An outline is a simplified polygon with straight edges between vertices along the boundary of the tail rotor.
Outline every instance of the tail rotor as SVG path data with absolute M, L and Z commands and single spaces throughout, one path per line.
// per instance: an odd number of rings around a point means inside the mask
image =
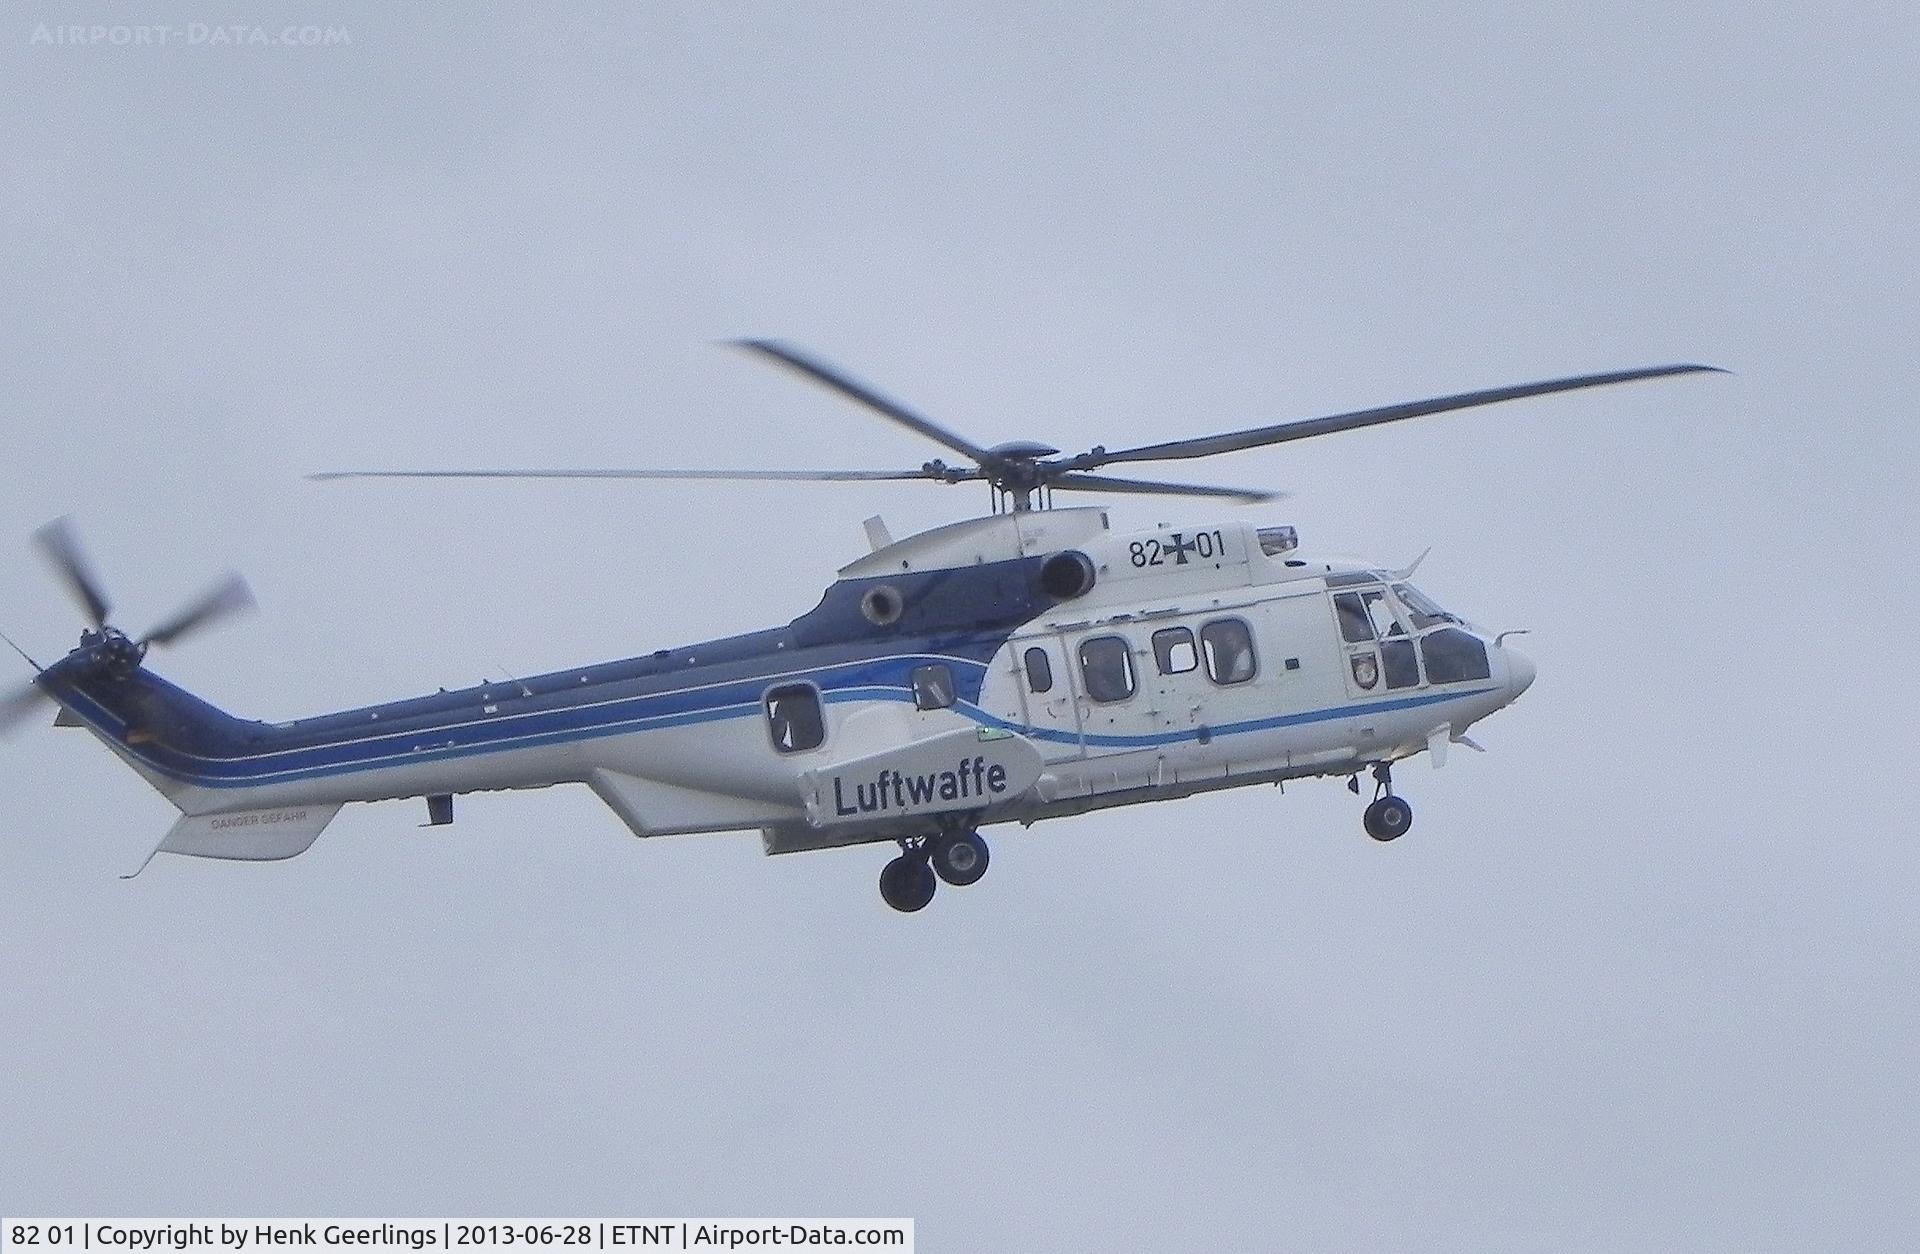
M 138 643 L 143 650 L 149 646 L 165 646 L 228 617 L 253 610 L 256 603 L 249 587 L 243 578 L 231 572 L 221 581 L 208 589 L 182 609 L 149 630 Z
M 68 657 L 82 657 L 89 669 L 115 679 L 127 679 L 139 668 L 149 647 L 169 645 L 220 621 L 253 608 L 256 603 L 244 578 L 231 573 L 135 640 L 108 621 L 112 607 L 67 517 L 58 518 L 34 531 L 34 543 L 92 625 L 81 633 L 80 644 Z M 0 732 L 4 732 L 31 715 L 47 695 L 37 679 L 0 697 Z M 46 670 L 14 646 L 37 672 Z
M 46 698 L 44 693 L 36 686 L 30 684 L 17 688 L 0 698 L 0 732 L 8 731 L 32 715 Z
M 44 525 L 34 532 L 34 542 L 97 630 L 105 630 L 110 612 L 110 605 L 79 544 L 68 517 L 63 516 Z

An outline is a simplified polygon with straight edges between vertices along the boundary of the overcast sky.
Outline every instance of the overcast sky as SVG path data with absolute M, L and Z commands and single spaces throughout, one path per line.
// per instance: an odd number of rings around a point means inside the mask
M 1168 476 L 1293 490 L 1257 517 L 1299 525 L 1307 549 L 1401 563 L 1431 545 L 1421 584 L 1490 628 L 1528 628 L 1540 680 L 1440 771 L 1402 767 L 1415 830 L 1377 846 L 1338 781 L 1246 790 L 993 833 L 992 874 L 909 918 L 879 903 L 877 847 L 765 859 L 753 834 L 639 842 L 583 788 L 463 799 L 453 828 L 422 832 L 419 803 L 350 807 L 300 860 L 254 867 L 167 857 L 124 884 L 173 811 L 86 735 L 32 724 L 0 749 L 0 1209 L 8 1213 L 915 1215 L 922 1249 L 1895 1249 L 1920 1243 L 1920 848 L 1910 809 L 1918 671 L 1911 660 L 1920 26 L 1911 6 L 1600 5 L 1327 11 L 1329 6 L 620 5 L 564 18 L 322 1 L 308 5 L 8 6 L 0 26 L 0 411 L 10 486 L 0 501 L 0 627 L 45 661 L 71 646 L 81 621 L 26 544 L 32 527 L 72 512 L 130 630 L 147 626 L 228 565 L 251 577 L 262 613 L 154 659 L 156 669 L 239 715 L 280 718 L 771 626 L 809 609 L 877 511 L 898 535 L 981 511 L 985 491 L 924 485 L 308 484 L 304 472 L 356 466 L 916 466 L 939 450 L 713 342 L 764 333 L 805 343 L 983 442 L 1128 445 L 1570 372 L 1699 359 L 1736 372 L 1529 402 L 1171 468 Z M 235 47 L 188 41 L 191 23 L 344 27 L 344 47 Z M 36 41 L 40 22 L 168 20 L 166 47 Z M 1204 518 L 1210 506 L 1117 502 L 1122 523 Z

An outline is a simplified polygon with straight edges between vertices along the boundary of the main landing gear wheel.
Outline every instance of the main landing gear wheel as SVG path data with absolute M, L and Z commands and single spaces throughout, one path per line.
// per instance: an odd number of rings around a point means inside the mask
M 1364 812 L 1363 823 L 1367 834 L 1379 841 L 1386 842 L 1396 839 L 1410 829 L 1413 817 L 1411 805 L 1404 799 L 1389 793 L 1373 801 Z
M 1376 797 L 1363 814 L 1363 824 L 1367 834 L 1379 841 L 1386 842 L 1396 839 L 1410 829 L 1413 817 L 1411 804 L 1392 793 L 1391 766 L 1390 762 L 1379 762 L 1373 766 L 1372 773 L 1376 781 Z M 1354 782 L 1357 792 L 1357 778 Z
M 931 866 L 940 879 L 951 885 L 964 886 L 977 882 L 987 871 L 989 860 L 988 846 L 976 831 L 941 835 L 930 844 L 928 853 Z
M 880 892 L 887 905 L 898 911 L 911 913 L 922 909 L 932 901 L 937 888 L 936 876 L 923 852 L 911 851 L 902 854 L 885 865 L 879 879 Z

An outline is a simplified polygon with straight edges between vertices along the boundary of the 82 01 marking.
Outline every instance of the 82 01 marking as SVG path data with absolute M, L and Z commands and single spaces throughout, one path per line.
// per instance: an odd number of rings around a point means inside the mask
M 1190 555 L 1204 560 L 1224 556 L 1226 548 L 1222 532 L 1218 530 L 1197 532 L 1190 540 L 1181 532 L 1170 532 L 1166 543 L 1153 539 L 1132 542 L 1129 548 L 1131 563 L 1136 569 L 1171 564 L 1184 566 L 1188 564 Z

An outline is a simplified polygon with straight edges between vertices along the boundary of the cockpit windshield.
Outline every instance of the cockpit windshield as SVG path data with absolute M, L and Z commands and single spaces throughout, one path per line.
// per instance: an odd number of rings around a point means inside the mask
M 1393 590 L 1402 605 L 1406 607 L 1417 630 L 1439 623 L 1463 623 L 1462 619 L 1442 609 L 1428 597 L 1408 583 L 1402 582 L 1393 585 Z

